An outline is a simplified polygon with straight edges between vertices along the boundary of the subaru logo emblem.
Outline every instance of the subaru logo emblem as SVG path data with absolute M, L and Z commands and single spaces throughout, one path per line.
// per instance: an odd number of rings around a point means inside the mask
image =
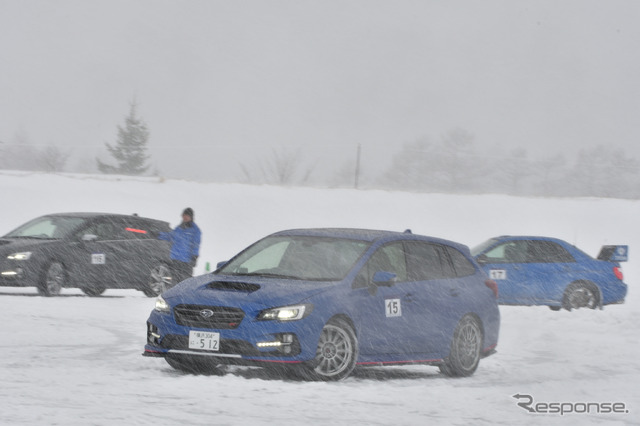
M 201 317 L 205 318 L 209 318 L 213 316 L 214 314 L 214 312 L 212 310 L 208 309 L 204 309 L 199 312 L 199 313 Z

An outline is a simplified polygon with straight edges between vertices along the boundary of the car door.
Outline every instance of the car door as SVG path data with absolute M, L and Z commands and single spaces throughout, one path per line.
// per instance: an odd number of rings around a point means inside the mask
M 117 225 L 108 218 L 100 218 L 91 221 L 75 235 L 75 241 L 66 261 L 75 281 L 80 284 L 108 284 L 114 281 L 119 259 L 118 251 L 114 247 L 114 243 L 117 233 Z
M 407 345 L 410 338 L 406 333 L 408 325 L 407 317 L 403 310 L 408 291 L 404 285 L 406 281 L 406 261 L 402 243 L 391 243 L 378 248 L 370 257 L 361 270 L 355 280 L 353 294 L 355 304 L 357 308 L 353 315 L 358 329 L 360 351 L 364 354 L 395 354 L 403 352 L 402 348 Z M 374 283 L 374 277 L 381 272 L 395 274 L 395 278 L 387 282 Z
M 439 357 L 444 349 L 448 349 L 449 340 L 458 321 L 465 314 L 462 310 L 466 305 L 463 301 L 465 294 L 464 289 L 457 278 L 444 245 L 419 241 L 404 242 L 407 261 L 408 277 L 407 288 L 409 292 L 406 297 L 405 310 L 409 322 L 408 326 L 414 330 L 414 339 L 409 346 L 413 353 L 430 354 Z
M 429 244 L 397 242 L 383 246 L 376 251 L 362 269 L 356 281 L 363 288 L 355 290 L 360 292 L 358 301 L 361 327 L 359 335 L 360 349 L 364 354 L 426 354 L 436 352 L 441 345 L 444 337 L 439 325 L 447 321 L 447 317 L 456 315 L 455 309 L 452 309 L 456 295 L 452 280 L 445 277 L 442 264 L 444 260 L 442 251 L 438 247 Z M 381 271 L 396 274 L 395 282 L 373 284 L 374 276 Z M 425 280 L 425 271 L 429 278 Z
M 528 249 L 528 245 L 526 240 L 509 240 L 491 248 L 481 255 L 478 260 L 489 277 L 497 283 L 499 291 L 499 302 L 509 304 L 530 303 L 532 298 L 531 289 L 528 283 L 530 276 L 527 263 Z
M 561 298 L 565 288 L 573 279 L 576 263 L 574 258 L 568 251 L 558 244 L 553 241 L 543 240 L 528 240 L 527 245 L 526 293 L 530 300 L 539 303 L 546 303 L 556 301 Z
M 120 268 L 121 282 L 131 284 L 146 282 L 149 278 L 150 272 L 152 268 L 157 266 L 159 261 L 168 261 L 170 246 L 168 242 L 159 240 L 154 236 L 158 233 L 151 223 L 139 218 L 133 217 L 121 220 L 121 233 L 119 247 L 121 259 Z

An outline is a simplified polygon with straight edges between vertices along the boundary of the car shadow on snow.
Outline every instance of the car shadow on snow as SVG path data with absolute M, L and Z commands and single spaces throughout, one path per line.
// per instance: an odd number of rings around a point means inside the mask
M 362 367 L 356 368 L 346 380 L 367 381 L 413 380 L 426 380 L 443 379 L 446 377 L 441 374 L 437 368 L 426 366 L 412 366 L 407 368 L 399 367 Z M 247 379 L 252 379 L 272 381 L 303 382 L 308 381 L 299 375 L 287 370 L 275 368 L 243 367 L 234 366 L 226 366 L 216 371 L 206 375 L 214 378 L 216 376 L 221 377 L 230 375 Z M 193 374 L 179 371 L 168 368 L 166 371 L 172 376 L 188 376 Z
M 0 291 L 0 297 L 4 296 L 25 297 L 37 297 L 54 299 L 57 298 L 72 298 L 76 297 L 83 298 L 90 298 L 115 299 L 123 298 L 126 296 L 118 295 L 109 295 L 91 296 L 81 293 L 60 294 L 56 296 L 49 297 L 40 295 L 36 292 L 10 292 Z

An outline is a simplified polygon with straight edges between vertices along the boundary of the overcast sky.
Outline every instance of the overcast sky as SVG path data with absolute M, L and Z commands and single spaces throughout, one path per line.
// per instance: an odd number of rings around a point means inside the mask
M 0 0 L 0 141 L 11 143 L 21 134 L 33 145 L 59 145 L 90 161 L 116 139 L 116 127 L 122 124 L 133 98 L 151 133 L 149 147 L 155 166 L 168 174 L 180 169 L 207 170 L 207 176 L 239 176 L 238 163 L 253 164 L 273 149 L 301 150 L 303 156 L 318 156 L 320 168 L 337 167 L 354 158 L 359 143 L 369 170 L 382 165 L 405 144 L 427 136 L 436 139 L 454 128 L 466 129 L 483 146 L 526 147 L 530 153 L 568 151 L 598 145 L 616 146 L 640 158 L 640 0 L 407 1 L 203 0 Z

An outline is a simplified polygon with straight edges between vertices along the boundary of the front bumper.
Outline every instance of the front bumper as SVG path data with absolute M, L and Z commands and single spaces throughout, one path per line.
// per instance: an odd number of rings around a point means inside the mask
M 303 320 L 290 322 L 260 321 L 245 318 L 236 329 L 206 329 L 183 326 L 176 324 L 171 315 L 153 311 L 147 323 L 147 340 L 143 355 L 152 357 L 181 356 L 215 358 L 220 364 L 235 364 L 252 365 L 256 363 L 297 363 L 313 360 L 316 354 L 317 343 L 322 325 L 315 331 L 314 321 Z M 216 351 L 189 348 L 189 334 L 191 330 L 219 332 L 219 345 Z

